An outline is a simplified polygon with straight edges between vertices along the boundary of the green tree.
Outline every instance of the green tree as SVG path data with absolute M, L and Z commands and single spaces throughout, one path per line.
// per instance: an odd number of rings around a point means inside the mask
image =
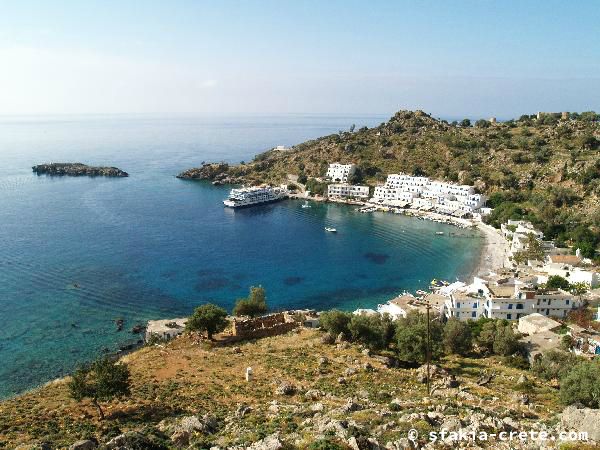
M 464 119 L 460 122 L 460 126 L 464 128 L 471 127 L 471 123 L 470 119 L 466 119 L 468 118 Z
M 394 333 L 394 326 L 389 315 L 373 314 L 375 315 L 353 315 L 348 325 L 348 329 L 353 340 L 361 343 L 374 350 L 386 348 L 392 341 Z
M 495 354 L 505 356 L 512 355 L 520 349 L 519 340 L 519 335 L 514 332 L 512 326 L 510 324 L 497 327 L 493 345 L 493 350 Z
M 227 313 L 224 309 L 209 303 L 196 308 L 186 324 L 186 329 L 190 331 L 206 332 L 208 339 L 212 339 L 214 334 L 222 331 L 228 326 Z
M 468 323 L 455 318 L 450 318 L 444 327 L 443 334 L 443 345 L 446 353 L 451 354 L 466 355 L 472 350 L 472 333 L 471 328 Z
M 109 401 L 115 398 L 124 397 L 130 395 L 130 373 L 126 364 L 113 362 L 108 357 L 104 357 L 97 360 L 89 366 L 81 367 L 74 373 L 68 384 L 69 393 L 72 398 L 78 401 L 89 398 L 98 411 L 100 420 L 104 419 L 104 413 L 99 402 Z
M 560 379 L 570 371 L 579 360 L 579 358 L 572 353 L 556 350 L 550 350 L 536 356 L 531 366 L 531 371 L 537 376 L 545 380 Z
M 553 275 L 549 277 L 548 276 L 548 281 L 546 283 L 546 288 L 551 289 L 556 289 L 569 290 L 570 286 L 570 283 L 564 278 L 558 275 Z
M 255 317 L 264 314 L 268 311 L 266 300 L 266 294 L 264 288 L 260 287 L 251 287 L 250 290 L 249 297 L 238 299 L 232 313 L 237 316 L 246 316 Z
M 490 127 L 490 122 L 484 119 L 480 119 L 475 122 L 475 127 L 482 128 L 486 128 Z
M 569 289 L 570 293 L 579 297 L 580 301 L 582 296 L 590 290 L 590 286 L 588 283 L 582 282 L 576 282 L 570 284 Z
M 483 324 L 481 331 L 477 339 L 477 344 L 488 352 L 503 356 L 509 356 L 520 350 L 519 335 L 513 331 L 511 323 L 505 320 L 494 320 Z
M 408 313 L 406 318 L 401 318 L 396 321 L 396 331 L 395 335 L 397 347 L 398 356 L 406 361 L 425 362 L 427 353 L 427 319 L 425 314 L 414 311 Z M 439 320 L 430 320 L 430 350 L 432 359 L 437 359 L 442 353 L 442 327 Z
M 321 313 L 319 317 L 320 327 L 335 336 L 343 333 L 346 337 L 350 337 L 349 325 L 352 318 L 352 314 L 335 309 Z
M 581 362 L 575 366 L 562 377 L 560 383 L 560 397 L 563 403 L 568 404 L 579 403 L 591 408 L 600 408 L 600 360 L 596 359 L 594 360 Z

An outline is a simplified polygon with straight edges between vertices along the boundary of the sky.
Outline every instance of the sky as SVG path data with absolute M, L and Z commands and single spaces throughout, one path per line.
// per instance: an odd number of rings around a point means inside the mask
M 346 114 L 389 114 L 402 109 L 421 109 L 440 117 L 489 117 L 508 118 L 539 111 L 600 111 L 600 1 L 592 0 L 564 1 L 404 0 L 296 0 L 213 0 L 115 0 L 39 0 L 0 0 L 0 115 L 30 114 L 181 113 L 224 114 L 278 114 L 303 113 Z

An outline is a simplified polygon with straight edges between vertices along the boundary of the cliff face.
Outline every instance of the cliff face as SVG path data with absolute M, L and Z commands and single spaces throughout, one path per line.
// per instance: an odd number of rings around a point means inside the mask
M 98 167 L 90 166 L 80 163 L 51 163 L 49 164 L 45 164 L 37 165 L 32 168 L 33 172 L 39 175 L 43 174 L 61 176 L 90 176 L 119 177 L 127 177 L 129 174 L 115 167 Z

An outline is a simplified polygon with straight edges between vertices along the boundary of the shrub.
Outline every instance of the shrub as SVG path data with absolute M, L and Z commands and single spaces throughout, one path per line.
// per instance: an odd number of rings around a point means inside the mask
M 308 450 L 344 450 L 348 448 L 348 446 L 341 442 L 337 439 L 332 437 L 326 437 L 315 441 L 308 446 Z
M 546 287 L 550 289 L 559 289 L 568 290 L 570 286 L 570 285 L 569 281 L 562 277 L 558 275 L 554 275 L 549 277 L 547 283 L 546 282 Z
M 352 314 L 334 309 L 329 311 L 324 312 L 319 316 L 320 327 L 335 336 L 343 333 L 346 337 L 350 337 L 349 324 L 352 318 Z
M 400 358 L 408 361 L 425 362 L 427 353 L 427 320 L 426 315 L 418 312 L 409 312 L 406 318 L 402 318 L 396 321 L 396 331 L 395 335 L 397 347 L 397 352 Z M 432 320 L 430 323 L 430 350 L 432 359 L 438 358 L 442 352 L 442 326 L 438 320 Z
M 561 378 L 560 385 L 560 397 L 562 402 L 566 404 L 580 403 L 591 408 L 600 408 L 600 360 L 592 360 L 579 363 L 569 371 Z
M 488 352 L 503 356 L 508 356 L 518 352 L 521 348 L 519 341 L 519 335 L 513 331 L 512 326 L 508 321 L 502 320 L 495 320 L 484 323 L 477 339 L 477 343 Z
M 382 315 L 378 314 L 376 315 L 353 315 L 348 326 L 349 331 L 352 339 L 361 343 L 372 349 L 381 349 L 385 348 L 391 343 L 394 333 L 394 326 L 388 314 Z
M 548 351 L 536 356 L 531 366 L 531 371 L 537 376 L 545 380 L 560 379 L 577 363 L 578 358 L 573 354 L 555 350 L 550 350 Z
M 451 318 L 444 327 L 443 334 L 443 344 L 445 352 L 451 354 L 465 355 L 471 351 L 472 345 L 472 333 L 469 324 L 461 321 L 455 318 Z

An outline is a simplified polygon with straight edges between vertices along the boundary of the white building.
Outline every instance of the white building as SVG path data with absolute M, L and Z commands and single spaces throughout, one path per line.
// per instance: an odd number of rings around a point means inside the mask
M 571 293 L 558 289 L 542 289 L 539 285 L 536 277 L 524 279 L 503 275 L 494 275 L 487 277 L 475 277 L 472 284 L 451 292 L 445 306 L 445 314 L 447 318 L 454 317 L 462 320 L 475 319 L 482 317 L 497 319 L 517 320 L 524 316 L 534 313 L 538 313 L 547 317 L 565 318 L 571 311 L 579 306 L 579 301 Z
M 146 343 L 154 336 L 162 340 L 169 340 L 183 333 L 185 328 L 188 318 L 177 318 L 173 319 L 153 320 L 147 322 L 145 337 Z
M 462 214 L 478 212 L 485 204 L 486 197 L 475 192 L 474 186 L 460 185 L 439 181 L 433 181 L 426 177 L 411 176 L 404 174 L 389 174 L 384 186 L 377 186 L 371 202 L 395 206 L 399 202 L 408 203 L 414 207 L 431 208 L 443 213 L 451 213 L 456 211 Z
M 519 220 L 508 220 L 507 224 L 501 224 L 501 231 L 503 235 L 510 243 L 509 256 L 513 257 L 518 253 L 527 250 L 529 240 L 532 235 L 541 245 L 542 251 L 546 254 L 550 253 L 554 248 L 554 243 L 550 241 L 543 241 L 544 234 L 535 228 L 531 222 Z
M 334 163 L 329 165 L 326 175 L 326 177 L 336 182 L 347 183 L 349 177 L 355 173 L 356 168 L 356 164 L 346 164 Z
M 557 263 L 549 263 L 541 267 L 540 270 L 547 273 L 550 277 L 556 275 L 566 279 L 571 283 L 585 283 L 593 289 L 600 286 L 600 274 L 594 270 L 587 270 L 585 269 Z
M 328 187 L 328 197 L 335 198 L 352 198 L 369 199 L 369 186 L 363 186 L 344 184 L 329 184 Z
M 533 313 L 520 318 L 518 324 L 518 331 L 522 333 L 531 335 L 537 333 L 550 331 L 560 326 L 561 323 L 537 313 Z

